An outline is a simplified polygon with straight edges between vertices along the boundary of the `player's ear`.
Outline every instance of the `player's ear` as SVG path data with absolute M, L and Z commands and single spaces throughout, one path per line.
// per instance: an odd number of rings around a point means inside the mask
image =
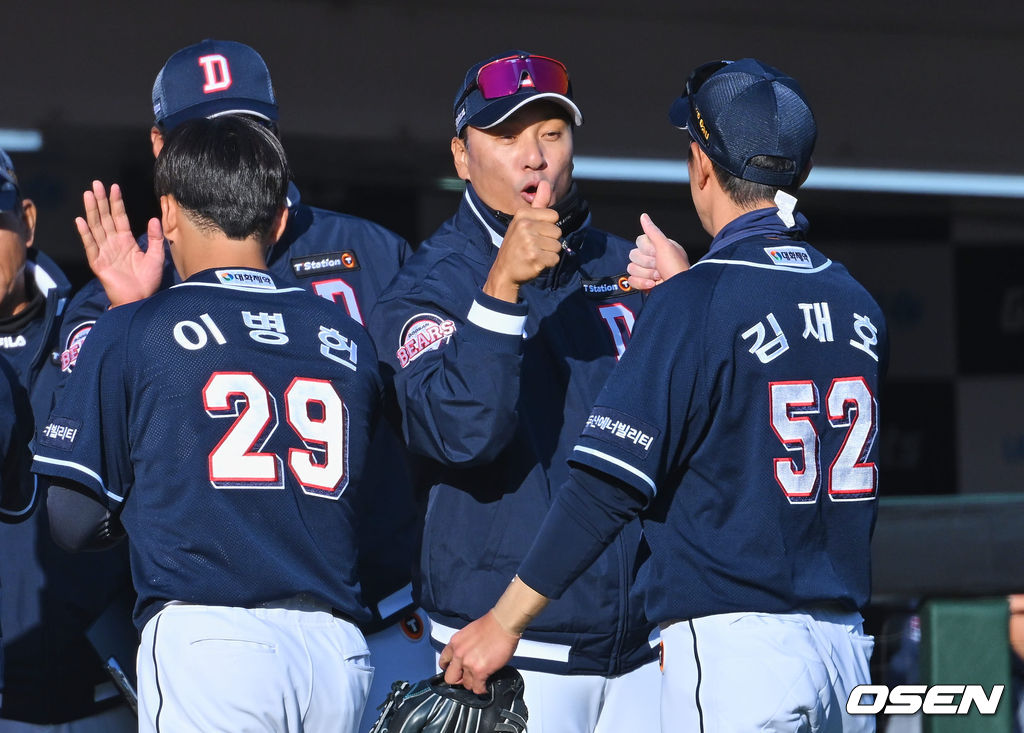
M 162 149 L 164 142 L 163 134 L 158 127 L 154 126 L 151 129 L 150 133 L 152 149 L 154 158 L 158 157 Z
M 30 247 L 33 245 L 37 219 L 37 210 L 32 199 L 25 198 L 22 202 L 21 222 L 24 230 L 25 246 Z
M 452 138 L 451 143 L 451 150 L 456 171 L 461 180 L 469 181 L 468 161 L 467 163 L 468 149 L 466 141 L 457 136 Z
M 695 141 L 690 143 L 691 159 L 692 163 L 690 175 L 696 175 L 696 183 L 699 189 L 703 190 L 714 173 L 713 168 L 713 164 L 711 160 Z
M 178 223 L 178 218 L 181 214 L 180 209 L 173 197 L 168 194 L 160 195 L 161 219 L 161 223 L 165 238 L 174 241 L 178 238 L 175 236 Z
M 272 246 L 282 237 L 287 226 L 289 211 L 287 206 L 283 206 L 278 212 L 274 220 L 268 233 L 268 246 Z

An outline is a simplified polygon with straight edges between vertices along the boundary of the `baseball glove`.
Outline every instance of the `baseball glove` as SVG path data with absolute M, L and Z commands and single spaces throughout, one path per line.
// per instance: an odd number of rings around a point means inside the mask
M 382 711 L 370 733 L 524 733 L 528 716 L 527 708 L 523 700 L 524 682 L 521 676 L 514 668 L 506 666 L 496 672 L 488 679 L 486 695 L 478 695 L 460 686 L 445 684 L 442 673 L 413 684 L 396 680 L 386 700 L 377 709 Z

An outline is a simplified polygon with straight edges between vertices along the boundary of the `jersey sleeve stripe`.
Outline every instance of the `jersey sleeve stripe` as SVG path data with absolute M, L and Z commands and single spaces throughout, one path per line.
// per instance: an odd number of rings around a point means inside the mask
M 514 336 L 521 336 L 524 332 L 526 316 L 504 314 L 486 307 L 474 300 L 466 319 L 482 328 L 499 333 Z
M 66 467 L 85 475 L 94 481 L 107 497 L 119 503 L 124 501 L 124 497 L 120 496 L 108 491 L 102 478 L 96 473 L 90 469 L 78 463 L 63 460 L 40 455 L 35 455 L 34 462 L 44 463 Z
M 578 445 L 572 450 L 591 455 L 605 461 L 642 479 L 652 491 L 652 495 L 656 495 L 657 489 L 654 481 L 645 474 L 629 464 L 614 457 L 594 449 Z

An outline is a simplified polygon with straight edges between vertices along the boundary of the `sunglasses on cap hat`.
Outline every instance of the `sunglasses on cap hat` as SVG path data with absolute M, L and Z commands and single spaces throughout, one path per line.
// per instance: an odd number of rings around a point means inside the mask
M 685 84 L 683 94 L 680 96 L 689 97 L 695 94 L 712 75 L 733 62 L 728 60 L 720 60 L 716 61 L 708 62 L 697 67 L 692 71 Z
M 548 57 L 533 55 L 518 55 L 495 60 L 481 67 L 477 73 L 475 82 L 467 88 L 455 105 L 457 107 L 475 90 L 479 90 L 484 99 L 490 100 L 513 95 L 524 87 L 529 87 L 540 93 L 548 93 L 567 94 L 569 87 L 568 71 L 565 65 L 559 61 Z
M 693 69 L 685 83 L 683 92 L 673 103 L 670 109 L 669 116 L 671 123 L 681 129 L 688 129 L 691 115 L 695 112 L 694 99 L 695 95 L 710 77 L 723 68 L 734 62 L 727 60 L 718 60 L 705 63 Z M 693 130 L 690 130 L 692 136 L 696 134 Z M 698 114 L 698 124 L 700 124 L 699 113 Z

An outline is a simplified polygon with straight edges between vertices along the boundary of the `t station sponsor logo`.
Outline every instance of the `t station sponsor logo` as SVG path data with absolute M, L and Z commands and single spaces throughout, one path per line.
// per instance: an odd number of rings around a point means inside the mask
M 291 259 L 290 263 L 293 273 L 297 277 L 310 277 L 330 273 L 352 271 L 360 269 L 355 253 L 351 251 L 338 251 L 333 252 Z

